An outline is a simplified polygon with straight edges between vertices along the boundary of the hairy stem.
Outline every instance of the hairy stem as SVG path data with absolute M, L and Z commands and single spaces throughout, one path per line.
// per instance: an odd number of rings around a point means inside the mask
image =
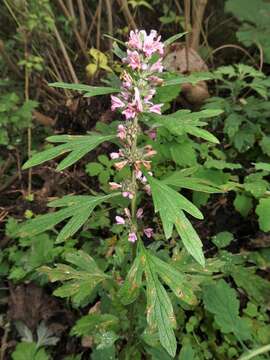
M 134 190 L 134 194 L 133 198 L 131 202 L 131 212 L 132 222 L 137 229 L 137 221 L 136 214 L 137 206 L 136 202 L 137 198 L 137 189 L 136 176 L 135 163 L 132 170 L 132 187 Z M 137 141 L 138 123 L 138 119 L 137 116 L 134 120 L 134 128 L 136 129 L 134 134 L 134 138 L 132 144 L 132 150 L 131 148 L 132 153 L 135 153 L 137 149 Z M 132 261 L 134 261 L 136 254 L 137 246 L 137 242 L 133 243 L 135 244 L 131 244 L 132 248 Z

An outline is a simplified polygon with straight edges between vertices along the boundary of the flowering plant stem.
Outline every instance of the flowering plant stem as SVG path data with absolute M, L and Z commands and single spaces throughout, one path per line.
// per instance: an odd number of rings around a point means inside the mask
M 137 198 L 137 188 L 136 171 L 133 165 L 132 174 L 132 187 L 134 190 L 134 195 L 131 201 L 131 212 L 132 222 L 137 229 L 137 219 L 136 214 L 137 206 L 136 202 Z M 136 130 L 134 134 L 134 141 L 132 145 L 132 151 L 133 153 L 137 151 L 137 135 L 138 121 L 138 117 L 135 117 L 134 122 L 135 128 Z M 132 252 L 132 259 L 134 262 L 134 260 L 136 256 L 137 243 L 133 244 L 131 242 Z

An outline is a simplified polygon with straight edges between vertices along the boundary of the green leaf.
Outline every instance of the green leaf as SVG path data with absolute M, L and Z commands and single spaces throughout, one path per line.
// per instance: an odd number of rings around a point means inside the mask
M 250 335 L 249 330 L 246 326 L 245 322 L 239 316 L 239 300 L 237 299 L 235 290 L 233 289 L 222 279 L 215 283 L 209 284 L 204 287 L 203 295 L 203 299 L 204 305 L 207 310 L 214 315 L 216 323 L 223 333 L 227 334 L 232 332 L 239 338 L 243 340 L 250 339 Z
M 180 110 L 172 114 L 168 115 L 153 115 L 151 114 L 150 118 L 153 119 L 156 126 L 163 126 L 169 130 L 172 134 L 181 136 L 186 133 L 196 136 L 215 143 L 219 143 L 219 140 L 213 135 L 200 127 L 207 125 L 207 123 L 200 120 L 220 115 L 224 111 L 220 110 L 208 109 L 210 110 L 203 110 L 199 112 L 193 112 L 193 113 L 189 110 Z
M 176 41 L 177 40 L 181 38 L 187 34 L 189 32 L 182 32 L 184 33 L 179 33 L 172 36 L 166 40 L 164 42 L 165 47 L 169 46 L 170 45 Z
M 203 219 L 203 216 L 199 209 L 198 209 L 187 199 L 182 195 L 165 184 L 161 181 L 154 178 L 148 175 L 148 180 L 152 190 L 155 208 L 155 212 L 168 212 L 169 216 L 173 222 L 173 220 L 179 210 L 183 210 L 187 212 L 191 215 L 198 219 Z
M 219 233 L 212 238 L 213 243 L 219 248 L 223 248 L 229 245 L 234 238 L 233 234 L 231 232 L 225 231 Z
M 142 254 L 138 256 L 137 256 L 134 261 L 132 266 L 129 271 L 124 283 L 121 287 L 119 291 L 119 297 L 121 298 L 121 302 L 125 305 L 128 305 L 134 302 L 137 298 L 140 292 L 140 289 L 142 285 L 142 276 L 144 269 L 145 256 Z
M 180 194 L 162 182 L 150 176 L 146 176 L 151 187 L 152 195 L 156 214 L 159 211 L 163 226 L 165 235 L 168 240 L 171 236 L 174 224 L 185 246 L 190 254 L 202 265 L 205 263 L 202 248 L 202 244 L 196 232 L 184 214 L 182 210 L 201 220 L 203 217 L 202 213 L 188 200 Z
M 61 171 L 68 167 L 72 165 L 79 160 L 85 155 L 99 145 L 105 141 L 109 141 L 115 138 L 115 135 L 102 135 L 93 133 L 93 134 L 82 136 L 74 136 L 68 135 L 52 136 L 47 138 L 47 141 L 54 143 L 65 143 L 36 154 L 23 165 L 23 169 L 27 169 L 53 159 L 68 152 L 71 152 L 65 159 L 61 161 L 57 168 L 57 171 Z
M 51 282 L 61 281 L 65 283 L 54 291 L 54 295 L 65 298 L 66 297 L 71 297 L 75 305 L 83 305 L 85 301 L 91 294 L 97 285 L 103 281 L 109 278 L 108 276 L 99 269 L 93 258 L 83 251 L 80 250 L 67 253 L 65 257 L 67 262 L 75 266 L 75 268 L 69 265 L 62 264 L 58 264 L 53 268 L 44 266 L 39 269 L 40 272 L 47 274 Z
M 66 196 L 61 199 L 56 200 L 49 203 L 48 206 L 53 207 L 62 207 L 64 208 L 52 213 L 48 213 L 44 215 L 40 215 L 33 219 L 27 221 L 19 228 L 18 235 L 21 237 L 32 237 L 52 228 L 64 220 L 70 218 L 70 219 L 62 229 L 58 235 L 56 241 L 59 243 L 66 240 L 74 235 L 84 224 L 90 216 L 95 207 L 113 197 L 118 195 L 118 192 L 113 194 L 97 196 Z
M 87 173 L 91 176 L 96 176 L 102 171 L 103 171 L 104 168 L 102 164 L 94 162 L 87 164 L 85 169 Z
M 180 85 L 185 83 L 189 83 L 193 85 L 194 85 L 201 81 L 205 81 L 213 79 L 215 77 L 209 72 L 195 72 L 189 75 L 178 74 L 173 78 L 166 80 L 165 81 L 163 85 L 163 87 L 175 85 Z
M 111 314 L 100 314 L 92 313 L 94 314 L 89 314 L 80 318 L 72 328 L 71 335 L 79 336 L 86 336 L 95 335 L 99 332 L 100 333 L 104 333 L 111 330 L 117 330 L 119 325 L 119 319 L 115 316 Z
M 270 156 L 270 136 L 264 136 L 260 142 L 260 145 L 262 149 L 263 153 L 269 156 Z
M 176 322 L 170 298 L 160 280 L 161 279 L 171 290 L 177 298 L 191 305 L 197 304 L 197 300 L 189 280 L 186 275 L 177 270 L 173 265 L 162 260 L 149 251 L 145 249 L 144 245 L 140 242 L 138 248 L 138 253 L 126 279 L 119 292 L 120 299 L 126 306 L 137 299 L 139 291 L 142 286 L 142 274 L 145 273 L 146 280 L 147 314 L 148 331 L 150 337 L 157 332 L 161 344 L 173 358 L 176 352 L 176 341 L 174 333 Z
M 91 360 L 116 360 L 116 355 L 115 346 L 111 346 L 111 347 L 103 349 L 96 349 L 92 352 L 91 356 Z
M 218 193 L 223 192 L 223 190 L 215 184 L 208 180 L 207 180 L 186 175 L 183 171 L 176 171 L 171 175 L 163 180 L 162 180 L 165 184 L 174 186 L 188 189 L 207 193 Z
M 196 165 L 197 162 L 196 157 L 196 152 L 192 141 L 188 140 L 182 143 L 176 143 L 169 147 L 172 155 L 172 157 L 175 163 L 180 165 L 184 167 L 187 166 L 192 166 Z
M 252 198 L 244 194 L 240 194 L 238 193 L 233 203 L 236 210 L 244 217 L 246 217 L 252 208 L 253 206 L 253 202 Z
M 233 170 L 234 169 L 239 169 L 243 167 L 239 164 L 231 163 L 229 163 L 223 160 L 219 160 L 208 158 L 204 164 L 205 167 L 209 169 L 212 168 L 214 168 L 220 170 L 229 169 Z
M 169 297 L 166 291 L 158 279 L 158 278 L 154 272 L 150 262 L 146 262 L 145 267 L 145 271 L 147 283 L 147 321 L 149 325 L 150 329 L 158 329 L 160 343 L 173 358 L 176 353 L 176 346 L 177 348 L 176 340 L 173 329 L 176 327 L 176 322 L 174 314 L 172 305 Z
M 245 181 L 244 186 L 245 190 L 251 193 L 254 197 L 259 198 L 265 194 L 267 190 L 268 186 L 268 182 L 266 180 L 260 179 L 255 180 L 253 179 L 247 179 L 247 181 Z
M 258 215 L 259 219 L 259 225 L 261 230 L 266 232 L 269 231 L 270 231 L 270 215 L 269 217 L 270 211 L 270 198 L 264 198 L 259 200 L 259 203 L 256 208 L 256 214 Z
M 254 269 L 252 269 L 236 266 L 232 268 L 231 274 L 237 286 L 243 289 L 247 293 L 248 297 L 258 305 L 267 304 L 270 298 L 270 283 L 269 281 L 254 273 Z
M 228 135 L 229 139 L 233 139 L 234 136 L 237 135 L 237 131 L 238 132 L 241 125 L 245 120 L 245 117 L 240 115 L 237 113 L 233 113 L 226 117 L 224 124 L 224 133 L 226 133 Z
M 181 350 L 179 356 L 179 360 L 195 360 L 195 359 L 196 354 L 192 347 L 190 343 L 186 344 L 181 348 Z
M 184 245 L 188 252 L 198 263 L 204 267 L 205 265 L 205 260 L 202 247 L 203 247 L 202 243 L 198 235 L 192 225 L 189 221 L 185 216 L 183 212 L 181 211 L 175 225 L 176 225 L 176 229 L 183 242 Z
M 12 360 L 49 360 L 49 356 L 48 356 L 43 348 L 39 349 L 38 348 L 36 343 L 20 342 L 22 343 L 18 343 L 15 350 L 12 354 Z
M 98 87 L 81 84 L 76 84 L 60 82 L 55 82 L 57 83 L 50 83 L 49 86 L 59 88 L 67 89 L 76 91 L 85 92 L 85 97 L 89 97 L 114 93 L 118 92 L 121 90 L 119 88 L 105 87 Z
M 259 162 L 258 163 L 254 163 L 256 171 L 257 170 L 261 170 L 265 171 L 270 172 L 270 165 L 269 163 Z
M 188 280 L 186 275 L 182 273 L 178 270 L 172 265 L 162 260 L 150 253 L 148 253 L 148 259 L 151 263 L 153 268 L 166 285 L 171 289 L 177 298 L 185 302 L 190 305 L 194 305 L 197 304 L 197 299 L 194 293 L 189 280 Z

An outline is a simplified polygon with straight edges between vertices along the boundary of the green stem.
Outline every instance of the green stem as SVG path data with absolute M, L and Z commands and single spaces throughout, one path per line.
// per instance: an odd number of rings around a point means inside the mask
M 131 179 L 132 183 L 132 187 L 134 190 L 134 195 L 131 201 L 131 215 L 132 223 L 137 230 L 137 220 L 136 216 L 137 206 L 137 192 L 136 173 L 135 168 L 133 165 L 132 172 L 132 177 Z M 132 342 L 134 338 L 135 328 L 135 304 L 133 303 L 130 308 L 130 326 L 129 333 L 128 337 L 130 342 Z M 134 120 L 134 128 L 136 129 L 134 134 L 134 138 L 132 142 L 131 149 L 131 153 L 134 154 L 137 150 L 137 132 L 138 124 L 138 120 L 137 116 Z M 135 243 L 131 243 L 131 259 L 132 263 L 133 263 L 136 257 L 137 249 L 137 245 L 138 239 Z
M 137 202 L 137 191 L 136 176 L 136 172 L 134 167 L 133 166 L 132 173 L 132 187 L 134 190 L 134 195 L 132 200 L 131 201 L 131 214 L 132 222 L 136 229 L 137 229 L 137 220 L 136 216 L 137 206 L 136 200 Z M 138 120 L 137 116 L 134 120 L 134 124 L 135 132 L 134 137 L 131 148 L 131 152 L 134 153 L 137 151 L 137 132 L 138 124 Z M 136 256 L 137 248 L 137 242 L 131 244 L 132 249 L 131 254 L 132 252 L 132 262 L 133 262 Z
M 266 345 L 257 349 L 253 350 L 248 353 L 241 356 L 238 360 L 248 360 L 253 358 L 258 355 L 263 354 L 269 351 L 270 351 L 270 344 Z

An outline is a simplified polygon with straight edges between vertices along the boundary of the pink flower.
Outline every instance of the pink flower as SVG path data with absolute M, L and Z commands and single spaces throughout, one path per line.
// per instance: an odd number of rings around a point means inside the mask
M 147 180 L 145 176 L 143 176 L 143 174 L 141 170 L 137 170 L 136 173 L 136 179 L 140 181 L 144 184 L 147 183 Z
M 147 228 L 145 229 L 144 230 L 144 234 L 145 234 L 147 238 L 151 238 L 152 237 L 154 232 L 152 228 Z
M 128 104 L 127 108 L 121 113 L 124 115 L 125 115 L 127 121 L 128 120 L 134 118 L 135 118 L 135 117 L 137 114 L 136 110 L 134 108 L 131 104 Z
M 154 89 L 150 89 L 148 94 L 144 97 L 144 101 L 147 103 L 152 99 L 156 92 L 156 90 Z
M 151 85 L 155 86 L 159 86 L 163 84 L 164 82 L 164 80 L 156 76 L 153 75 L 149 77 L 148 80 L 149 82 L 150 80 Z
M 141 100 L 139 89 L 136 86 L 134 89 L 134 100 L 136 108 L 138 112 L 143 112 L 143 106 Z
M 125 106 L 124 102 L 117 97 L 113 95 L 111 95 L 111 102 L 112 100 L 111 110 L 114 111 L 118 108 L 121 108 Z
M 137 211 L 136 216 L 138 219 L 142 219 L 143 215 L 143 209 L 141 208 L 140 207 Z
M 149 111 L 154 113 L 161 114 L 161 107 L 164 105 L 162 104 L 156 104 L 152 105 L 149 109 Z
M 128 162 L 129 161 L 125 160 L 120 162 L 114 164 L 114 165 L 117 170 L 121 170 Z
M 121 94 L 121 96 L 124 100 L 128 102 L 130 97 L 130 93 L 127 91 L 123 91 L 119 94 Z
M 143 50 L 146 56 L 149 57 L 153 54 L 157 52 L 158 53 L 161 55 L 163 55 L 164 51 L 164 46 L 160 41 L 161 36 L 157 37 L 157 33 L 155 30 L 151 30 L 150 34 L 144 38 Z
M 145 156 L 149 156 L 149 157 L 153 156 L 157 154 L 156 150 L 153 149 L 151 145 L 147 145 L 144 147 L 146 154 L 145 152 Z
M 120 157 L 119 153 L 115 152 L 114 152 L 110 153 L 111 160 L 112 159 L 118 159 Z
M 132 49 L 135 49 L 142 50 L 142 41 L 144 38 L 145 31 L 140 31 L 140 33 L 137 29 L 134 31 L 130 31 L 129 40 L 127 43 L 127 46 Z
M 122 125 L 118 125 L 117 134 L 118 137 L 122 140 L 124 140 L 126 137 L 126 128 Z
M 143 51 L 146 57 L 151 57 L 153 53 L 158 53 L 163 56 L 164 50 L 164 45 L 160 40 L 160 35 L 158 38 L 157 33 L 155 30 L 151 30 L 150 34 L 149 35 L 143 30 L 137 31 L 139 30 L 135 30 L 130 32 L 129 41 L 127 42 L 127 46 L 132 49 Z
M 150 67 L 150 71 L 153 72 L 162 72 L 163 70 L 162 59 L 160 59 L 152 65 Z
M 115 182 L 109 182 L 109 184 L 111 188 L 111 190 L 116 190 L 122 188 L 122 185 Z
M 126 198 L 133 199 L 134 196 L 133 195 L 130 191 L 124 191 L 123 193 L 122 191 L 122 196 Z
M 135 232 L 130 232 L 132 233 L 129 233 L 128 237 L 128 241 L 133 242 L 131 243 L 135 243 L 137 241 L 137 237 Z
M 116 216 L 115 218 L 117 225 L 124 225 L 125 223 L 125 219 L 124 218 L 120 216 Z
M 149 184 L 148 184 L 146 185 L 145 185 L 144 189 L 149 196 L 151 195 L 151 188 Z
M 131 214 L 129 209 L 128 208 L 124 208 L 125 215 L 128 216 L 126 217 L 130 219 L 131 218 Z
M 156 129 L 152 129 L 148 131 L 148 136 L 151 138 L 149 139 L 155 140 L 157 136 L 157 132 Z
M 131 88 L 133 83 L 133 80 L 131 76 L 125 71 L 123 75 L 123 76 L 122 80 L 123 78 L 122 86 L 127 89 Z
M 141 69 L 141 61 L 139 53 L 137 51 L 133 51 L 127 50 L 127 58 L 125 58 L 124 57 L 123 62 L 128 63 L 128 64 L 133 70 L 140 69 Z

